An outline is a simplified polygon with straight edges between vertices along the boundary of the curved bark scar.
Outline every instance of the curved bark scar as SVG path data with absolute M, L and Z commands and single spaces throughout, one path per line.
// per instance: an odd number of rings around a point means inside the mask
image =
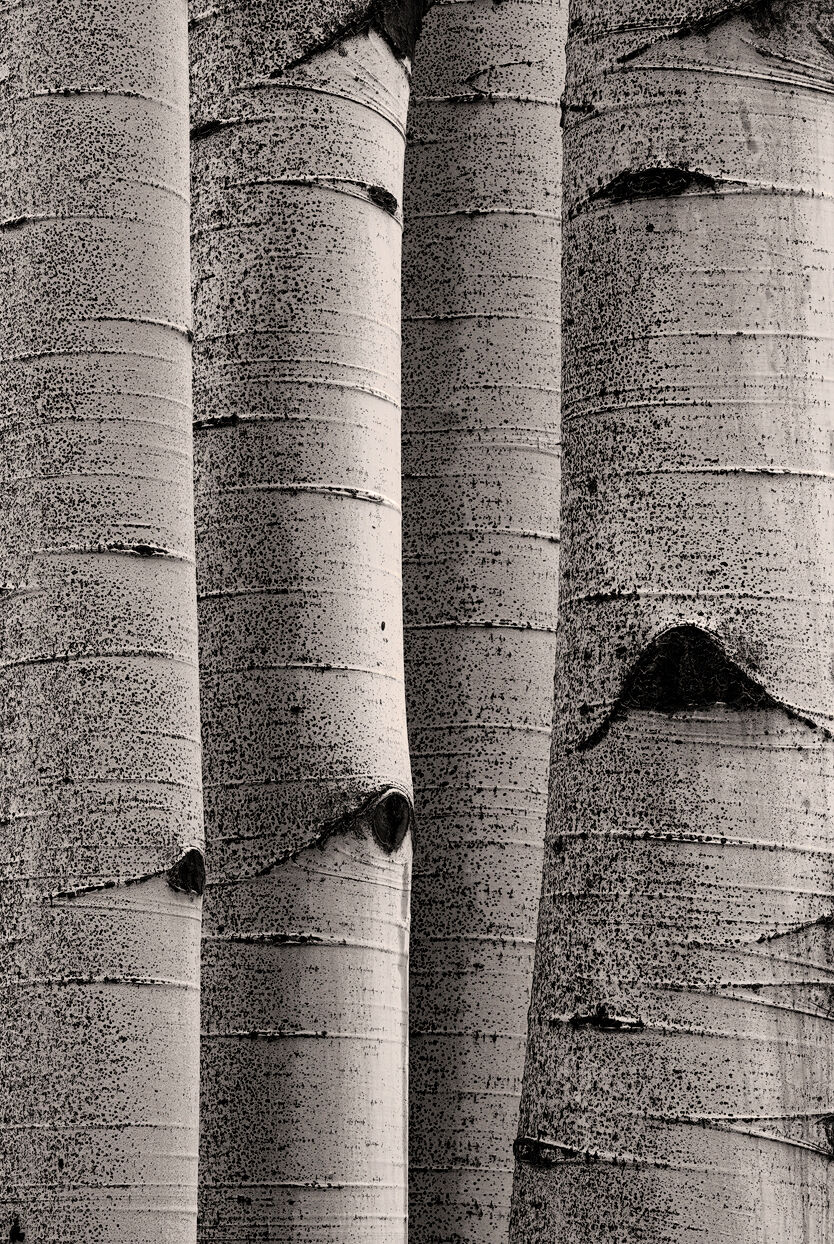
M 690 15 L 685 22 L 618 57 L 618 63 L 625 64 L 635 59 L 650 49 L 670 40 L 703 36 L 739 17 L 747 19 L 753 31 L 758 34 L 769 35 L 787 16 L 789 0 L 735 0 L 716 9 L 702 8 Z
M 682 166 L 655 166 L 646 168 L 624 170 L 601 188 L 591 193 L 588 201 L 595 202 L 625 203 L 638 199 L 672 197 L 692 193 L 715 192 L 722 183 L 707 174 Z
M 193 430 L 198 431 L 209 430 L 217 428 L 230 426 L 237 427 L 240 422 L 240 416 L 236 413 L 201 418 L 193 421 Z
M 834 913 L 828 913 L 814 920 L 774 933 L 761 935 L 756 939 L 758 943 L 765 943 L 799 935 L 816 928 L 829 929 L 834 928 Z
M 89 884 L 71 888 L 51 891 L 44 895 L 44 901 L 52 902 L 64 899 L 73 899 L 85 894 L 118 887 L 135 885 L 164 875 L 169 884 L 173 889 L 199 897 L 203 893 L 206 873 L 204 853 L 199 847 L 185 847 L 175 863 L 169 867 L 134 876 L 106 878 Z
M 604 1003 L 600 1003 L 591 1012 L 574 1014 L 569 1021 L 569 1025 L 575 1030 L 589 1028 L 604 1032 L 639 1032 L 644 1030 L 645 1026 L 642 1020 L 636 1016 L 627 1016 L 612 1014 Z
M 383 187 L 375 185 L 368 185 L 367 190 L 368 196 L 373 203 L 395 219 L 397 214 L 399 205 L 396 197 L 390 192 Z
M 371 813 L 371 825 L 374 838 L 384 850 L 390 854 L 397 850 L 402 844 L 411 825 L 412 809 L 410 800 L 399 790 L 389 790 L 374 804 Z
M 778 709 L 810 729 L 834 738 L 829 731 L 799 710 L 776 699 L 765 688 L 730 658 L 716 638 L 695 625 L 684 625 L 661 632 L 646 646 L 625 678 L 620 692 L 607 716 L 589 736 L 577 744 L 576 751 L 587 751 L 602 740 L 615 722 L 634 709 L 670 714 L 721 705 L 741 711 Z
M 209 118 L 211 119 L 202 120 L 195 122 L 190 129 L 190 141 L 194 143 L 199 141 L 225 129 L 231 124 L 235 124 L 232 120 L 217 118 Z
M 320 824 L 316 832 L 309 838 L 285 852 L 256 871 L 253 876 L 264 876 L 313 846 L 323 847 L 329 839 L 339 834 L 350 835 L 360 839 L 370 836 L 390 855 L 400 848 L 413 824 L 414 814 L 411 792 L 403 787 L 387 786 L 365 798 L 358 807 L 343 815 Z
M 516 1160 L 523 1164 L 539 1168 L 549 1168 L 560 1162 L 579 1156 L 577 1150 L 557 1142 L 525 1136 L 518 1136 L 513 1144 L 513 1153 Z

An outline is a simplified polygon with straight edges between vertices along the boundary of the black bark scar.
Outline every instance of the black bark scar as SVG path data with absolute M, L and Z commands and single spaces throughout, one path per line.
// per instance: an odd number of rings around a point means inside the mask
M 648 644 L 625 679 L 620 693 L 607 717 L 588 737 L 577 745 L 577 751 L 589 750 L 602 740 L 615 722 L 632 710 L 654 711 L 669 714 L 721 704 L 740 711 L 778 709 L 813 730 L 823 729 L 816 722 L 777 700 L 732 661 L 714 637 L 697 627 L 685 625 L 661 633 Z
M 349 21 L 344 22 L 331 31 L 321 40 L 309 46 L 300 54 L 277 70 L 279 74 L 308 63 L 316 56 L 338 45 L 348 38 L 373 28 L 384 38 L 398 58 L 404 60 L 412 57 L 424 16 L 433 0 L 373 0 L 368 4 L 359 6 Z
M 574 1159 L 580 1156 L 580 1151 L 569 1146 L 565 1146 L 549 1141 L 523 1136 L 515 1140 L 513 1146 L 513 1153 L 517 1161 L 523 1164 L 539 1168 L 549 1168 L 563 1161 Z
M 205 886 L 206 871 L 204 858 L 202 852 L 195 847 L 187 851 L 167 873 L 167 880 L 170 887 L 178 891 L 199 896 L 203 894 Z
M 256 876 L 263 876 L 314 846 L 323 847 L 334 835 L 347 834 L 360 838 L 367 836 L 369 826 L 375 842 L 390 854 L 398 850 L 413 827 L 414 816 L 412 801 L 405 792 L 393 787 L 388 787 L 371 794 L 355 809 L 335 819 L 321 823 L 312 836 L 257 870 Z
M 668 197 L 682 195 L 689 191 L 715 191 L 718 185 L 717 181 L 707 174 L 679 166 L 657 166 L 642 169 L 626 170 L 620 173 L 605 186 L 591 194 L 591 200 L 620 203 L 638 199 Z
M 577 1013 L 570 1020 L 571 1027 L 575 1029 L 586 1028 L 591 1028 L 604 1032 L 636 1032 L 643 1031 L 645 1026 L 642 1020 L 638 1017 L 630 1017 L 611 1014 L 605 1004 L 599 1004 L 593 1011 L 586 1013 Z

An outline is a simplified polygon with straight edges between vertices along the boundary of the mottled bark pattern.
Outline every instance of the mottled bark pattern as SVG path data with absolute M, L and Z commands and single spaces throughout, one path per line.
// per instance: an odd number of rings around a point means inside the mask
M 418 42 L 406 164 L 404 263 L 404 581 L 408 715 L 419 822 L 415 861 L 411 973 L 410 1238 L 413 1244 L 448 1241 L 489 1244 L 506 1238 L 541 866 L 552 706 L 557 576 L 561 135 L 559 125 L 565 14 L 558 0 L 524 0 L 498 6 L 487 0 L 434 5 Z
M 808 2 L 713 5 L 577 0 L 572 4 L 565 120 L 563 571 L 557 705 L 545 865 L 511 1237 L 518 1244 L 575 1244 L 596 1238 L 669 1244 L 730 1240 L 743 1244 L 814 1244 L 832 1236 L 834 1073 L 834 839 L 832 458 L 834 351 L 834 92 L 829 5 Z
M 213 1244 L 269 1239 L 310 1244 L 398 1244 L 405 1238 L 406 1021 L 410 792 L 403 681 L 400 526 L 400 244 L 408 70 L 372 25 L 322 50 L 299 46 L 293 22 L 302 10 L 244 1 L 192 23 L 196 473 L 199 602 L 206 818 L 212 869 L 205 912 L 200 1238 Z
M 189 343 L 187 13 L 178 0 L 35 0 L 4 6 L 0 18 L 0 434 L 0 815 L 4 832 L 0 876 L 0 1238 L 43 1244 L 104 1240 L 129 1244 L 186 1244 L 195 1238 L 200 904 L 193 893 L 202 862 L 196 614 L 194 585 Z

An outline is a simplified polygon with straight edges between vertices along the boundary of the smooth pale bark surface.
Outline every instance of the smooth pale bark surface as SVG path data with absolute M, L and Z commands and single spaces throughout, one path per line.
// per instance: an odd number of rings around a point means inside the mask
M 0 488 L 0 815 L 2 819 L 0 1000 L 0 1237 L 46 1243 L 87 1240 L 185 1244 L 196 1236 L 200 900 L 202 878 L 197 643 L 193 547 L 189 326 L 187 33 L 185 4 L 169 0 L 75 2 L 38 0 L 0 13 L 0 357 L 2 361 Z
M 409 732 L 419 819 L 415 859 L 411 966 L 410 1239 L 416 1244 L 453 1240 L 490 1243 L 506 1238 L 544 835 L 554 666 L 557 575 L 561 137 L 558 106 L 563 83 L 564 10 L 558 0 L 523 0 L 498 6 L 487 0 L 434 4 L 417 45 L 406 164 L 404 260 L 404 596 Z
M 205 911 L 200 1239 L 248 1244 L 255 1239 L 343 1244 L 404 1241 L 407 1077 L 407 963 L 410 789 L 403 683 L 399 468 L 401 196 L 409 74 L 373 26 L 321 50 L 299 48 L 291 9 L 276 22 L 274 7 L 242 2 L 223 12 L 195 13 L 192 44 L 197 534 L 206 819 L 213 873 Z
M 741 1244 L 810 1244 L 832 1235 L 834 1113 L 832 787 L 832 379 L 834 372 L 832 21 L 828 5 L 805 3 L 694 7 L 629 3 L 572 5 L 565 138 L 565 360 L 562 620 L 550 810 L 515 1191 L 513 1241 L 571 1244 L 594 1237 L 667 1244 L 729 1239 Z

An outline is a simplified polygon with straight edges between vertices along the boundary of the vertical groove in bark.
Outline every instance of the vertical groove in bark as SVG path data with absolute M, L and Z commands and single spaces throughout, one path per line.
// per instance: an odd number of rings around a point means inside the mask
M 557 0 L 496 5 L 483 0 L 433 6 L 418 44 L 407 153 L 404 257 L 404 595 L 409 730 L 419 818 L 411 958 L 410 1237 L 414 1244 L 456 1240 L 492 1244 L 506 1235 L 541 863 L 552 703 L 558 549 L 559 443 L 560 136 L 558 106 L 562 83 L 562 9 Z
M 4 843 L 0 873 L 0 1000 L 0 1237 L 48 1244 L 73 1239 L 186 1244 L 195 1237 L 197 1155 L 199 904 L 189 881 L 202 857 L 190 409 L 186 4 L 165 0 L 121 3 L 36 0 L 5 7 L 0 15 L 0 349 L 3 372 L 0 473 L 0 811 Z
M 692 5 L 576 0 L 571 11 L 565 136 L 563 534 L 556 734 L 511 1238 L 518 1244 L 575 1244 L 613 1231 L 621 1243 L 685 1244 L 706 1238 L 748 1244 L 809 1244 L 832 1235 L 832 1060 L 834 701 L 832 490 L 834 332 L 831 14 L 825 4 Z
M 401 197 L 408 73 L 372 26 L 307 57 L 291 24 L 302 13 L 244 0 L 212 21 L 192 26 L 196 468 L 198 571 L 206 820 L 213 871 L 205 898 L 200 1238 L 213 1243 L 271 1238 L 309 1244 L 394 1244 L 405 1239 L 406 982 L 411 800 L 403 683 L 399 466 Z

